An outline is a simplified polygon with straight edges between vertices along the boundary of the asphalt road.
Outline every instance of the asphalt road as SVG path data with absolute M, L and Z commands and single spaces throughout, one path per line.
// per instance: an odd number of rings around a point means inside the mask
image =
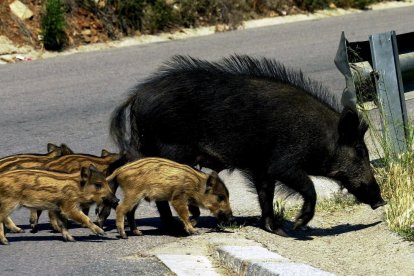
M 276 58 L 286 64 L 298 68 L 331 88 L 334 93 L 340 94 L 344 86 L 344 79 L 334 66 L 333 59 L 337 49 L 341 31 L 345 31 L 350 41 L 366 40 L 370 34 L 391 30 L 401 33 L 413 31 L 414 7 L 372 11 L 320 20 L 308 21 L 218 34 L 190 39 L 78 54 L 24 63 L 0 66 L 0 156 L 26 152 L 44 152 L 48 142 L 68 144 L 76 152 L 98 154 L 102 148 L 115 149 L 108 136 L 108 120 L 112 111 L 125 96 L 129 88 L 146 77 L 174 54 L 183 54 L 212 60 L 235 53 Z M 158 225 L 157 214 L 152 206 L 143 206 L 140 211 L 142 215 L 150 218 L 137 223 L 148 226 L 146 236 L 127 240 L 117 240 L 113 228 L 107 238 L 97 238 L 89 234 L 88 230 L 77 228 L 71 230 L 78 243 L 63 243 L 59 234 L 50 233 L 44 214 L 40 233 L 8 234 L 10 245 L 0 247 L 3 273 L 8 274 L 104 274 L 108 272 L 150 274 L 158 275 L 167 271 L 155 258 L 147 257 L 135 262 L 122 258 L 135 253 L 144 254 L 151 247 L 177 240 L 157 230 Z M 28 229 L 28 211 L 20 209 L 13 216 L 16 223 L 24 228 Z

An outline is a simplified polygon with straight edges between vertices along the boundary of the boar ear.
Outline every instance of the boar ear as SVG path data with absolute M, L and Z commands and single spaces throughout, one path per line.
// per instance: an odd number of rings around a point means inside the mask
M 47 152 L 49 153 L 59 148 L 58 146 L 52 143 L 48 143 L 47 146 Z
M 61 146 L 62 155 L 69 155 L 74 153 L 66 144 L 62 143 Z
M 111 153 L 105 149 L 102 149 L 101 153 L 101 157 L 105 157 L 110 155 Z
M 91 174 L 91 173 L 90 169 L 86 167 L 82 167 L 81 169 L 80 178 L 80 183 L 81 187 L 84 187 L 89 178 Z
M 351 108 L 347 107 L 345 107 L 342 112 L 340 118 L 338 128 L 340 142 L 344 144 L 348 144 L 351 145 L 355 143 L 360 136 L 360 120 L 357 111 Z
M 218 176 L 217 172 L 213 171 L 212 171 L 209 176 L 206 183 L 206 192 L 212 188 L 215 184 L 217 181 Z

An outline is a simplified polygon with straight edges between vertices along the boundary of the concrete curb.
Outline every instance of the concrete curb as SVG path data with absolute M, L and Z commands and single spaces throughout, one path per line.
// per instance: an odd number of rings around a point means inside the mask
M 309 265 L 290 261 L 289 259 L 283 257 L 278 254 L 268 250 L 264 247 L 255 245 L 256 246 L 221 246 L 217 247 L 218 258 L 223 265 L 234 271 L 239 275 L 247 276 L 254 275 L 309 275 L 323 276 L 334 275 L 334 274 L 320 270 Z

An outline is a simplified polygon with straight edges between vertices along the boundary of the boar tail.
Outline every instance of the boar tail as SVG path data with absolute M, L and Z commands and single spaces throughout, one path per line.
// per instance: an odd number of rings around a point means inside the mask
M 118 171 L 120 170 L 115 170 L 112 174 L 106 177 L 107 182 L 111 182 L 118 174 Z
M 127 101 L 126 101 L 115 109 L 112 115 L 110 125 L 110 135 L 120 150 L 120 154 L 124 154 L 129 150 L 130 144 L 130 138 L 128 137 L 127 120 L 127 111 L 131 105 L 133 101 L 133 97 L 129 97 Z

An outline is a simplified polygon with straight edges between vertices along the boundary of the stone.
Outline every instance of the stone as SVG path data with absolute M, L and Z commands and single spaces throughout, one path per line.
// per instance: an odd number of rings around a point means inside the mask
M 18 0 L 16 0 L 9 5 L 9 6 L 13 14 L 15 15 L 22 20 L 24 20 L 29 19 L 33 17 L 33 13 L 28 7 Z
M 5 36 L 0 36 L 0 55 L 3 55 L 17 53 L 18 51 L 18 50 L 9 39 Z

